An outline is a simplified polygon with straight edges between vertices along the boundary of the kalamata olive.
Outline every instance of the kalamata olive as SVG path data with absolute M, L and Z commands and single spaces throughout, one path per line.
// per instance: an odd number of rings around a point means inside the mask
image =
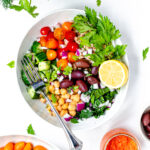
M 92 76 L 88 76 L 87 79 L 88 83 L 91 85 L 95 84 L 99 84 L 99 80 L 96 78 Z
M 89 64 L 88 60 L 82 59 L 78 59 L 80 60 L 77 60 L 74 64 L 76 68 L 89 68 L 90 66 L 90 62 Z
M 68 79 L 64 79 L 61 83 L 60 81 L 60 88 L 67 88 L 73 85 L 73 81 L 72 81 Z
M 149 139 L 150 139 L 150 133 L 148 133 L 146 134 Z
M 91 72 L 93 75 L 97 75 L 98 73 L 98 68 L 100 67 L 95 67 L 97 66 L 93 67 L 92 68 Z
M 145 128 L 148 133 L 150 133 L 150 124 L 148 124 Z
M 71 78 L 74 79 L 80 79 L 84 77 L 85 75 L 82 71 L 78 70 L 76 70 L 71 73 Z
M 143 114 L 142 119 L 142 123 L 144 126 L 148 126 L 146 125 L 150 124 L 150 113 L 148 112 L 144 114 Z
M 88 90 L 88 88 L 85 82 L 81 80 L 77 80 L 76 83 L 76 85 L 80 88 L 78 89 L 82 92 L 87 92 Z

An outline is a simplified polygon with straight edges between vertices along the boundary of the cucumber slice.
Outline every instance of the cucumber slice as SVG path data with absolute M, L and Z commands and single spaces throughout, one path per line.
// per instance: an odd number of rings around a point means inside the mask
M 43 62 L 39 62 L 38 66 L 38 70 L 41 71 L 49 70 L 50 68 L 50 61 L 41 61 Z
M 27 91 L 29 95 L 32 99 L 34 99 L 38 98 L 38 96 L 35 91 L 33 87 L 31 86 L 30 85 L 27 89 Z

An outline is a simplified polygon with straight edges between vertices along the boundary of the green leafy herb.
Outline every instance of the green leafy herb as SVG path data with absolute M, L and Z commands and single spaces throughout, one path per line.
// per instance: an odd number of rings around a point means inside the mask
M 67 90 L 70 94 L 72 89 L 73 91 L 79 88 L 79 86 L 72 86 L 68 88 L 67 89 Z
M 64 75 L 68 75 L 72 73 L 73 68 L 69 66 L 67 66 L 66 68 L 65 66 L 63 73 Z
M 147 48 L 143 50 L 143 60 L 145 60 L 147 56 L 147 54 L 149 51 L 149 47 L 147 47 Z
M 57 101 L 57 99 L 53 93 L 51 97 L 53 103 L 56 103 Z
M 93 112 L 94 117 L 97 118 L 104 114 L 107 109 L 110 109 L 106 106 L 103 106 L 99 108 L 96 108 Z
M 75 123 L 73 124 L 79 123 L 77 119 L 76 118 L 72 118 L 71 120 L 70 118 L 71 123 Z
M 30 134 L 35 135 L 35 132 L 31 124 L 30 124 L 27 129 L 27 133 Z
M 7 64 L 10 68 L 14 68 L 15 66 L 15 61 L 12 61 Z
M 2 0 L 2 3 L 5 8 L 8 8 L 13 9 L 17 11 L 25 10 L 26 11 L 33 17 L 36 18 L 34 17 L 38 16 L 38 13 L 34 13 L 34 12 L 37 7 L 35 6 L 31 6 L 31 0 L 30 1 L 28 0 L 19 0 L 19 4 L 18 5 L 14 5 L 13 2 L 13 0 Z
M 90 118 L 93 114 L 93 112 L 87 109 L 86 110 L 82 110 L 80 114 L 80 118 L 82 119 L 83 118 Z
M 97 6 L 100 6 L 101 4 L 101 0 L 99 0 L 95 1 L 97 2 Z
M 76 60 L 75 61 L 79 59 L 79 56 L 74 55 L 73 57 L 72 55 L 72 59 Z
M 58 69 L 56 65 L 55 66 L 55 61 L 53 61 L 53 64 L 51 66 L 51 73 L 52 71 L 51 76 L 50 78 L 52 82 L 53 81 L 57 79 L 57 72 L 60 71 L 60 66 Z
M 85 75 L 87 76 L 85 77 L 91 76 L 93 75 L 89 73 Z

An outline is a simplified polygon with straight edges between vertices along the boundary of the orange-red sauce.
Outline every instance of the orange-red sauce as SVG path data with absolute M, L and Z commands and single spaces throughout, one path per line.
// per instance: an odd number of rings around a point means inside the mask
M 111 140 L 108 144 L 106 150 L 138 150 L 138 149 L 137 145 L 135 141 L 129 137 L 124 135 L 121 135 L 117 136 L 112 139 Z

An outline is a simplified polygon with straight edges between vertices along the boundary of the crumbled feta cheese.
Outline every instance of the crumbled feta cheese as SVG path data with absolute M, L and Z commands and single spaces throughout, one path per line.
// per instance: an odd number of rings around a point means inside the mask
M 85 51 L 84 50 L 83 55 L 87 55 L 87 51 Z
M 88 54 L 92 54 L 92 49 L 88 49 Z
M 99 89 L 99 87 L 97 83 L 95 84 L 93 84 L 93 89 Z
M 66 99 L 66 102 L 70 102 L 69 103 L 73 101 L 70 99 Z
M 58 78 L 59 82 L 61 82 L 64 78 L 65 77 L 61 76 Z
M 89 72 L 86 70 L 84 70 L 84 74 L 88 74 Z
M 65 48 L 66 46 L 67 45 L 61 44 L 60 43 L 60 48 Z
M 71 80 L 71 74 L 69 74 L 69 80 Z
M 78 94 L 81 94 L 81 91 L 79 89 Z
M 84 102 L 89 102 L 90 98 L 91 97 L 84 94 L 81 94 L 81 100 Z
M 72 64 L 70 63 L 68 63 L 68 66 L 72 67 Z

